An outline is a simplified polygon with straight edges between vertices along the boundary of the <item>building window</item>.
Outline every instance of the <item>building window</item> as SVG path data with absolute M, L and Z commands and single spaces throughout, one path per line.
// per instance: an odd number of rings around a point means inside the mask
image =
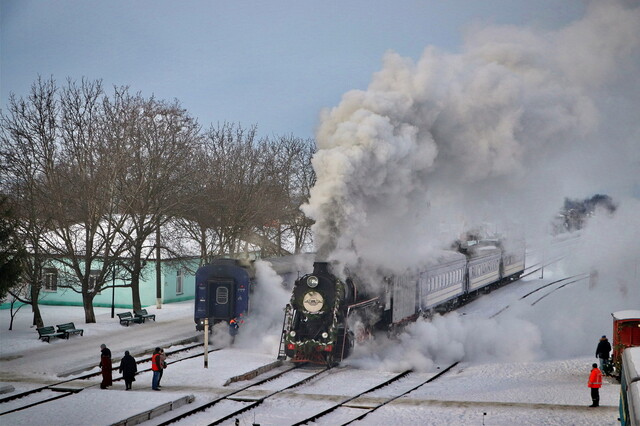
M 177 271 L 176 280 L 176 294 L 178 295 L 183 294 L 183 279 L 184 275 L 182 269 L 178 269 Z
M 43 287 L 44 291 L 55 292 L 57 291 L 57 275 L 58 277 L 57 269 L 53 268 L 43 268 Z
M 100 277 L 100 272 L 102 271 L 96 270 L 91 270 L 90 272 L 88 289 L 91 293 L 95 288 L 101 284 L 98 281 Z M 99 290 L 97 294 L 102 294 Z

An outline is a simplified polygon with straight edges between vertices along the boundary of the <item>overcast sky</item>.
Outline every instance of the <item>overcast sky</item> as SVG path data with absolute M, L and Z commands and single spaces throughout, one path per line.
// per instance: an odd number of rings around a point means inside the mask
M 381 69 L 383 53 L 391 49 L 406 57 L 417 59 L 428 45 L 450 52 L 458 52 L 466 31 L 473 26 L 490 24 L 526 26 L 553 29 L 580 18 L 585 10 L 581 0 L 464 0 L 382 1 L 378 0 L 264 1 L 70 0 L 48 1 L 0 0 L 0 30 L 1 34 L 0 99 L 4 110 L 10 92 L 24 97 L 37 76 L 53 77 L 61 84 L 66 79 L 101 79 L 106 87 L 128 85 L 132 91 L 168 100 L 176 99 L 206 127 L 224 121 L 241 123 L 245 127 L 256 123 L 260 136 L 293 134 L 305 138 L 314 136 L 321 110 L 338 104 L 343 94 L 352 89 L 366 89 L 374 73 Z

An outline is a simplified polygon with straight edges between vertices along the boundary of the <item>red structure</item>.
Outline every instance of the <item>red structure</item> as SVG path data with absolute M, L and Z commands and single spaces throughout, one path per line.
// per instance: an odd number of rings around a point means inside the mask
M 622 353 L 626 347 L 640 346 L 640 310 L 626 310 L 612 313 L 613 321 L 613 343 L 612 347 L 613 351 L 612 360 L 617 371 L 620 371 Z

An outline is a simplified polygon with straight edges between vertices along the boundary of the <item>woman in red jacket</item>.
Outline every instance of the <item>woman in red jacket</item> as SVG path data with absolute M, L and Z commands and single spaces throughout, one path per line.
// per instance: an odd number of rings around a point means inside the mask
M 592 368 L 588 382 L 588 387 L 591 388 L 591 395 L 593 403 L 589 407 L 599 407 L 599 389 L 602 384 L 602 374 L 600 370 L 599 371 L 598 366 L 595 362 L 593 365 L 592 363 Z

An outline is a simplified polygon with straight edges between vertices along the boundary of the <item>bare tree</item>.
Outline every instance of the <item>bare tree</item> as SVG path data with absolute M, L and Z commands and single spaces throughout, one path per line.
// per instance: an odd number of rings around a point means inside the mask
M 26 101 L 11 96 L 7 114 L 0 112 L 2 127 L 2 150 L 1 191 L 9 195 L 21 218 L 20 234 L 31 255 L 24 274 L 31 290 L 26 300 L 34 306 L 34 323 L 42 324 L 37 304 L 45 267 L 64 264 L 58 284 L 82 294 L 86 322 L 95 322 L 93 300 L 99 292 L 110 287 L 105 283 L 117 270 L 123 286 L 131 287 L 133 308 L 141 309 L 140 286 L 143 271 L 162 245 L 167 251 L 179 246 L 180 237 L 195 240 L 200 247 L 201 263 L 209 262 L 213 257 L 246 251 L 249 244 L 259 247 L 263 255 L 279 255 L 287 253 L 282 241 L 294 238 L 294 252 L 299 252 L 309 239 L 311 222 L 298 209 L 307 199 L 315 178 L 310 162 L 315 146 L 312 140 L 304 140 L 292 136 L 257 139 L 257 128 L 225 123 L 202 133 L 199 125 L 176 101 L 168 102 L 129 93 L 128 87 L 115 88 L 112 97 L 105 94 L 100 81 L 70 81 L 60 90 L 52 79 L 45 81 L 39 78 Z M 169 222 L 180 223 L 179 232 L 167 231 Z
M 308 201 L 310 189 L 315 182 L 315 174 L 311 165 L 311 159 L 315 150 L 315 144 L 313 140 L 306 140 L 291 135 L 279 137 L 274 141 L 267 141 L 269 149 L 264 151 L 272 161 L 267 171 L 268 175 L 276 177 L 277 187 L 271 194 L 280 194 L 270 200 L 275 200 L 267 210 L 270 216 L 263 232 L 280 247 L 276 255 L 287 254 L 282 247 L 282 240 L 293 238 L 295 253 L 300 253 L 310 238 L 310 228 L 313 222 L 300 211 L 300 206 Z
M 312 158 L 316 151 L 315 141 L 312 139 L 300 141 L 302 148 L 294 159 L 294 163 L 293 172 L 291 176 L 291 184 L 289 188 L 290 200 L 286 223 L 294 237 L 294 253 L 301 253 L 303 248 L 309 245 L 312 241 L 311 228 L 314 222 L 301 211 L 301 206 L 309 201 L 311 188 L 315 185 L 316 179 L 316 175 L 312 165 Z
M 117 179 L 118 196 L 120 208 L 127 218 L 126 226 L 121 229 L 121 237 L 128 242 L 127 261 L 121 265 L 129 272 L 131 278 L 132 300 L 134 309 L 141 309 L 141 303 L 139 290 L 141 274 L 146 264 L 152 255 L 155 242 L 151 242 L 150 237 L 171 218 L 180 209 L 184 202 L 184 194 L 188 192 L 193 180 L 193 163 L 195 148 L 200 137 L 198 124 L 176 101 L 169 103 L 152 98 L 144 99 L 140 95 L 130 96 L 126 90 L 118 95 L 127 98 L 125 103 L 129 105 L 131 124 L 118 158 L 122 161 L 123 168 Z
M 116 178 L 120 166 L 112 157 L 112 122 L 108 121 L 103 109 L 105 95 L 100 81 L 89 81 L 84 79 L 78 84 L 69 79 L 60 94 L 59 149 L 56 165 L 48 174 L 47 180 L 50 214 L 54 221 L 54 226 L 44 240 L 48 252 L 55 255 L 66 267 L 65 271 L 72 271 L 60 285 L 82 294 L 86 323 L 95 322 L 93 299 L 105 286 L 106 279 L 116 267 L 118 257 L 125 251 L 126 243 L 121 240 L 117 242 L 116 237 L 123 220 L 117 209 L 119 204 L 115 198 Z
M 8 195 L 19 219 L 18 231 L 23 244 L 29 252 L 23 268 L 24 279 L 29 285 L 29 292 L 24 302 L 31 305 L 34 318 L 32 323 L 40 327 L 44 325 L 38 303 L 42 281 L 42 270 L 49 256 L 42 250 L 42 238 L 51 228 L 52 220 L 45 207 L 48 201 L 46 187 L 46 176 L 53 169 L 56 150 L 57 127 L 56 123 L 59 112 L 59 107 L 56 97 L 57 88 L 54 79 L 44 80 L 40 76 L 32 86 L 28 99 L 17 98 L 11 93 L 6 112 L 0 111 L 0 133 L 2 166 L 1 171 L 2 190 Z
M 197 157 L 198 178 L 194 182 L 190 197 L 193 201 L 186 206 L 178 221 L 185 234 L 199 243 L 201 264 L 209 262 L 216 256 L 236 253 L 242 250 L 241 242 L 259 247 L 263 256 L 275 256 L 289 253 L 283 246 L 283 236 L 288 240 L 292 234 L 298 242 L 298 250 L 308 238 L 310 223 L 299 210 L 299 206 L 308 199 L 308 192 L 314 178 L 310 162 L 314 147 L 313 142 L 291 136 L 278 138 L 256 140 L 256 126 L 247 129 L 235 124 L 224 123 L 208 130 Z
M 252 205 L 252 195 L 259 191 L 255 182 L 260 180 L 258 169 L 259 165 L 256 143 L 256 126 L 245 129 L 239 125 L 224 123 L 208 130 L 198 149 L 198 153 L 194 161 L 194 169 L 198 172 L 187 195 L 191 202 L 184 204 L 178 223 L 185 233 L 199 243 L 201 263 L 209 263 L 211 259 L 224 253 L 234 253 L 240 250 L 238 244 L 240 239 L 250 227 L 259 211 Z

